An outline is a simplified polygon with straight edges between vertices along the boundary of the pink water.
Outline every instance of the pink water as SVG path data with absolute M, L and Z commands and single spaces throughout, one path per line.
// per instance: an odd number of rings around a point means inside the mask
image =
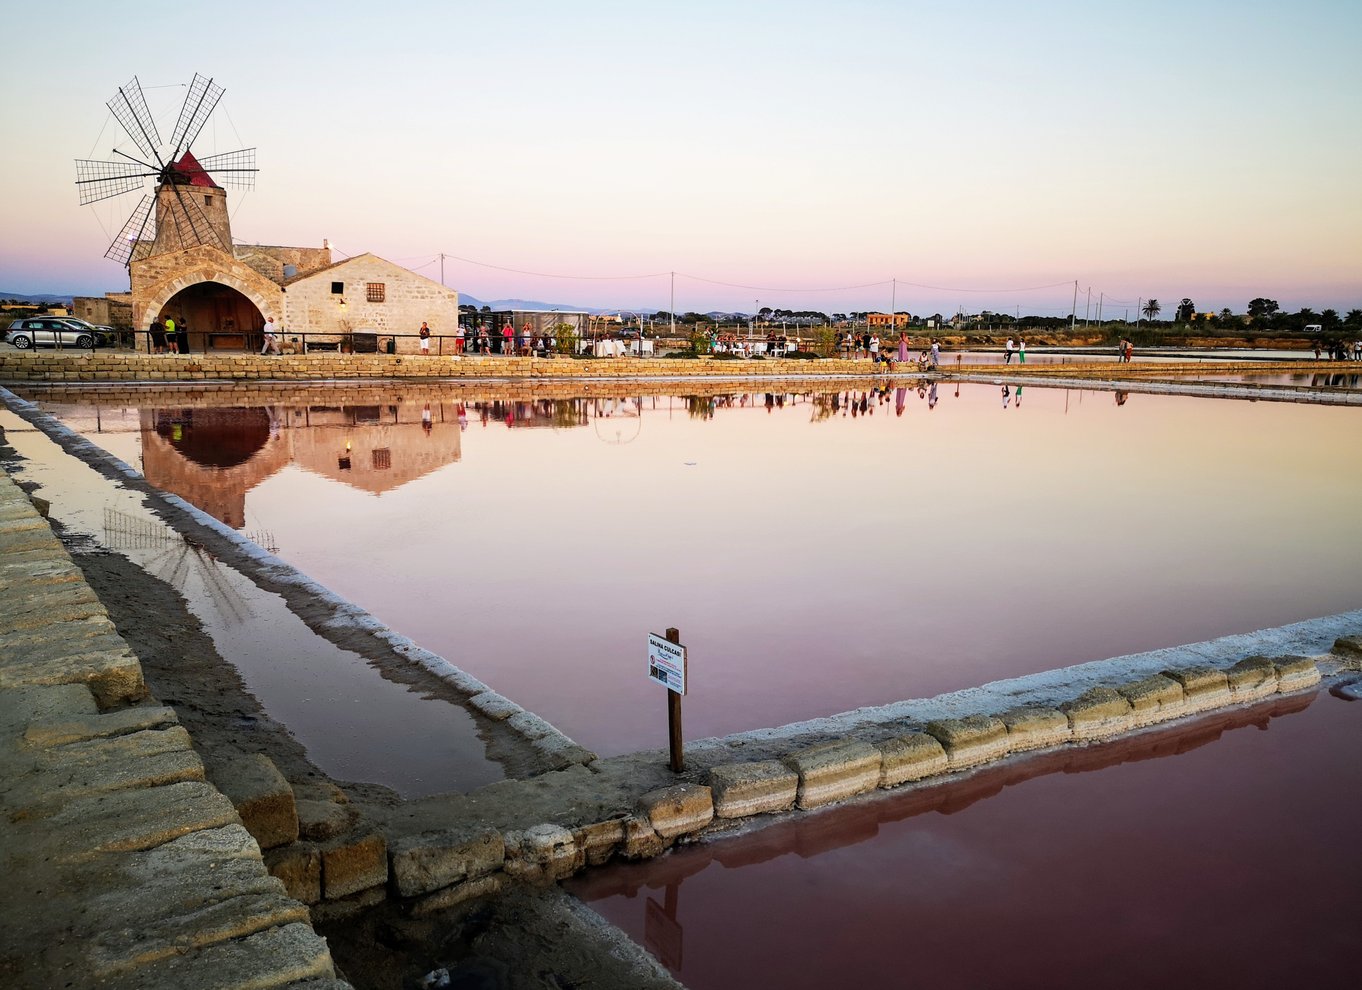
M 573 891 L 654 953 L 690 990 L 909 986 L 1053 988 L 1128 987 L 1354 987 L 1362 944 L 1362 864 L 1354 843 L 1362 811 L 1362 705 L 1323 695 L 1277 703 L 1115 743 L 1024 760 L 954 783 L 795 818 L 752 834 L 674 852 L 645 864 L 608 867 L 572 883 Z
M 1078 662 L 1192 642 L 1356 608 L 1362 601 L 1362 460 L 1352 451 L 1360 410 L 1141 395 L 970 385 L 927 391 L 800 396 L 594 398 L 554 404 L 473 400 L 466 391 L 378 393 L 363 406 L 325 405 L 317 390 L 280 393 L 278 405 L 238 414 L 257 447 L 244 463 L 222 466 L 247 447 L 214 453 L 228 411 L 189 422 L 183 414 L 68 406 L 54 410 L 169 488 L 273 542 L 282 558 L 605 755 L 665 745 L 665 699 L 646 675 L 645 636 L 675 625 L 690 652 L 690 692 L 683 707 L 686 737 L 695 739 L 937 693 Z

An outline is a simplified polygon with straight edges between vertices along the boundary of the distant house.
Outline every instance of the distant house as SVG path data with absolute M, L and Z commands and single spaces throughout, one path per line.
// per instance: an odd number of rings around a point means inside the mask
M 866 313 L 866 325 L 872 329 L 900 329 L 909 326 L 911 321 L 911 314 L 898 312 L 893 314 L 877 313 Z

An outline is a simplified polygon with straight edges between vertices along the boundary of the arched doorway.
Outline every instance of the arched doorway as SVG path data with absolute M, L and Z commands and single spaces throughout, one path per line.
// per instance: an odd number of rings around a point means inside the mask
M 170 298 L 156 315 L 161 321 L 172 317 L 180 327 L 187 328 L 189 352 L 259 350 L 262 340 L 261 333 L 265 320 L 257 306 L 246 296 L 235 288 L 217 281 L 203 281 L 183 289 Z

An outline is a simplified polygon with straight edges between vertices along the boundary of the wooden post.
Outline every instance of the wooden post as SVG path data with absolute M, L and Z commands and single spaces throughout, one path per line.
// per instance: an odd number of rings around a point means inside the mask
M 675 773 L 681 773 L 684 769 L 681 699 L 680 694 L 669 689 L 667 690 L 670 769 Z M 680 645 L 679 630 L 674 627 L 667 627 L 665 634 L 666 641 Z

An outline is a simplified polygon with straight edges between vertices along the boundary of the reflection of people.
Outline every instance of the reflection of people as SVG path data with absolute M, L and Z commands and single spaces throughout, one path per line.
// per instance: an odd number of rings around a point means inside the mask
M 902 386 L 895 389 L 895 408 L 896 416 L 900 416 L 903 414 L 906 402 L 907 388 Z
M 263 329 L 264 342 L 260 353 L 263 355 L 272 353 L 276 355 L 281 353 L 277 338 L 277 330 L 272 316 L 267 318 L 267 322 Z
M 429 355 L 431 331 L 428 326 L 427 322 L 423 321 L 418 332 L 420 352 L 425 355 Z
M 1011 395 L 1010 387 L 1004 383 L 1001 390 L 1002 400 L 1002 405 L 1003 409 L 1007 409 L 1009 406 Z
M 1015 394 L 1015 408 L 1020 408 L 1021 400 L 1022 398 L 1023 386 L 1019 385 Z
M 1125 404 L 1128 397 L 1128 393 L 1118 389 L 1115 393 L 1115 402 L 1119 407 Z
M 937 388 L 937 384 L 934 380 L 929 387 L 928 398 L 928 404 L 929 410 L 935 408 L 938 401 Z
M 432 416 L 430 404 L 426 403 L 423 407 L 421 418 L 423 431 L 427 434 L 430 434 L 432 427 Z

